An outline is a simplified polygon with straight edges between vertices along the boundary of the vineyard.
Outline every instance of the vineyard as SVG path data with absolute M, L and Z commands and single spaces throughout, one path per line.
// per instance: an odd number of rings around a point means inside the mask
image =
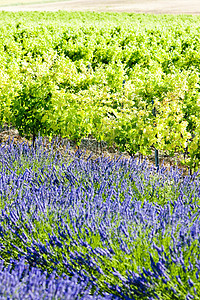
M 199 74 L 200 22 L 199 17 L 183 16 L 176 17 L 170 16 L 150 16 L 125 14 L 87 13 L 20 13 L 16 14 L 1 12 L 1 21 L 0 46 L 1 52 L 0 101 L 0 125 L 11 124 L 19 130 L 20 134 L 35 138 L 38 134 L 51 137 L 57 135 L 68 138 L 80 144 L 81 139 L 90 135 L 132 155 L 138 152 L 144 155 L 149 154 L 153 148 L 165 151 L 172 156 L 174 152 L 187 153 L 187 158 L 184 162 L 196 171 L 200 158 L 199 143 L 200 121 Z M 152 110 L 156 110 L 156 114 L 152 114 Z
M 0 299 L 101 300 L 154 300 L 196 300 L 200 299 L 200 216 L 199 212 L 200 178 L 197 171 L 200 163 L 200 88 L 199 84 L 200 70 L 200 18 L 191 16 L 163 16 L 109 13 L 69 13 L 61 11 L 57 13 L 0 13 L 0 127 L 11 126 L 17 129 L 20 135 L 30 139 L 30 143 L 15 143 L 9 140 L 0 144 Z M 87 136 L 130 154 L 131 159 L 86 156 L 80 149 L 72 153 L 70 146 L 64 147 L 62 138 L 67 138 L 78 146 Z M 156 149 L 172 156 L 176 153 L 186 156 L 182 162 L 193 171 L 184 176 L 177 167 L 168 170 L 162 165 L 159 170 L 143 161 L 133 158 L 136 153 L 147 155 Z

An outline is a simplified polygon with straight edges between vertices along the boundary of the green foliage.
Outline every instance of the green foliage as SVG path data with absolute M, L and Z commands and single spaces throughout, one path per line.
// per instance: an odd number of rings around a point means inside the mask
M 188 154 L 188 159 L 183 162 L 195 170 L 199 166 L 198 127 L 198 121 L 200 116 L 199 91 L 199 26 L 200 18 L 193 16 L 149 16 L 130 14 L 88 13 L 70 13 L 65 12 L 51 13 L 18 13 L 14 14 L 1 12 L 1 20 L 0 47 L 1 51 L 0 102 L 0 125 L 7 123 L 17 127 L 21 134 L 34 137 L 39 134 L 51 136 L 59 134 L 63 137 L 67 137 L 79 144 L 83 138 L 91 134 L 99 141 L 104 140 L 110 145 L 115 145 L 122 151 L 127 151 L 133 156 L 137 151 L 145 155 L 152 152 L 152 148 L 163 150 L 172 155 L 176 152 Z M 151 113 L 154 108 L 156 112 L 156 117 Z

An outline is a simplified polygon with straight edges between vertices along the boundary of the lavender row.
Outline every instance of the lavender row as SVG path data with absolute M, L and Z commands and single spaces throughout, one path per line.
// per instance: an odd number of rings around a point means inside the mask
M 22 260 L 20 261 L 11 261 L 9 266 L 5 267 L 3 261 L 0 262 L 0 299 L 16 299 L 20 300 L 29 299 L 35 300 L 46 299 L 63 299 L 68 300 L 75 299 L 88 300 L 92 299 L 101 300 L 107 300 L 111 299 L 111 296 L 100 296 L 96 294 L 91 295 L 91 285 L 88 278 L 84 278 L 84 281 L 77 276 L 70 278 L 66 276 L 56 277 L 56 273 L 49 275 L 45 272 L 43 272 L 37 268 L 33 268 L 29 270 L 29 266 Z
M 87 278 L 92 286 L 91 296 L 94 292 L 104 296 L 107 292 L 112 297 L 123 299 L 199 299 L 200 295 L 199 275 L 200 271 L 200 234 L 199 202 L 200 186 L 198 173 L 183 177 L 178 168 L 167 171 L 162 167 L 158 173 L 152 168 L 148 167 L 147 163 L 132 159 L 128 160 L 120 158 L 112 159 L 101 157 L 95 160 L 90 157 L 84 160 L 80 152 L 70 156 L 66 148 L 66 155 L 61 156 L 58 152 L 53 151 L 54 145 L 47 151 L 43 143 L 43 139 L 38 139 L 36 149 L 30 148 L 27 144 L 15 146 L 11 143 L 0 147 L 0 193 L 1 201 L 0 254 L 3 261 L 8 264 L 10 259 L 23 260 L 32 268 L 36 268 L 59 277 L 65 274 L 71 278 L 77 276 L 82 279 Z

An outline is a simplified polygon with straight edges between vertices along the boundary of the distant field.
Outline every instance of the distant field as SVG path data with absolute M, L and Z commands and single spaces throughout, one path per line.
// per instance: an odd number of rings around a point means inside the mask
M 8 6 L 23 5 L 27 5 L 38 4 L 54 2 L 61 2 L 58 0 L 0 0 L 0 6 Z M 63 2 L 68 1 L 70 0 L 63 0 Z
M 0 0 L 0 10 L 13 11 L 56 11 L 60 10 L 73 11 L 83 11 L 124 12 L 140 13 L 167 14 L 200 14 L 200 0 L 122 0 L 124 1 L 118 0 L 63 0 L 65 1 L 54 0 Z

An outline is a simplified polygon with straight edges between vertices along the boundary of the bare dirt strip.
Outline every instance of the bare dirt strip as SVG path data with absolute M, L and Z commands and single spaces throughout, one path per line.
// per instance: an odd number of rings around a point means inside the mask
M 149 13 L 160 14 L 200 14 L 200 0 L 121 0 L 123 1 L 115 0 L 78 0 L 58 1 L 54 3 L 27 4 L 25 5 L 9 6 L 1 7 L 1 0 L 0 1 L 0 10 L 9 11 L 56 11 L 60 10 L 73 11 L 88 11 L 121 12 Z

